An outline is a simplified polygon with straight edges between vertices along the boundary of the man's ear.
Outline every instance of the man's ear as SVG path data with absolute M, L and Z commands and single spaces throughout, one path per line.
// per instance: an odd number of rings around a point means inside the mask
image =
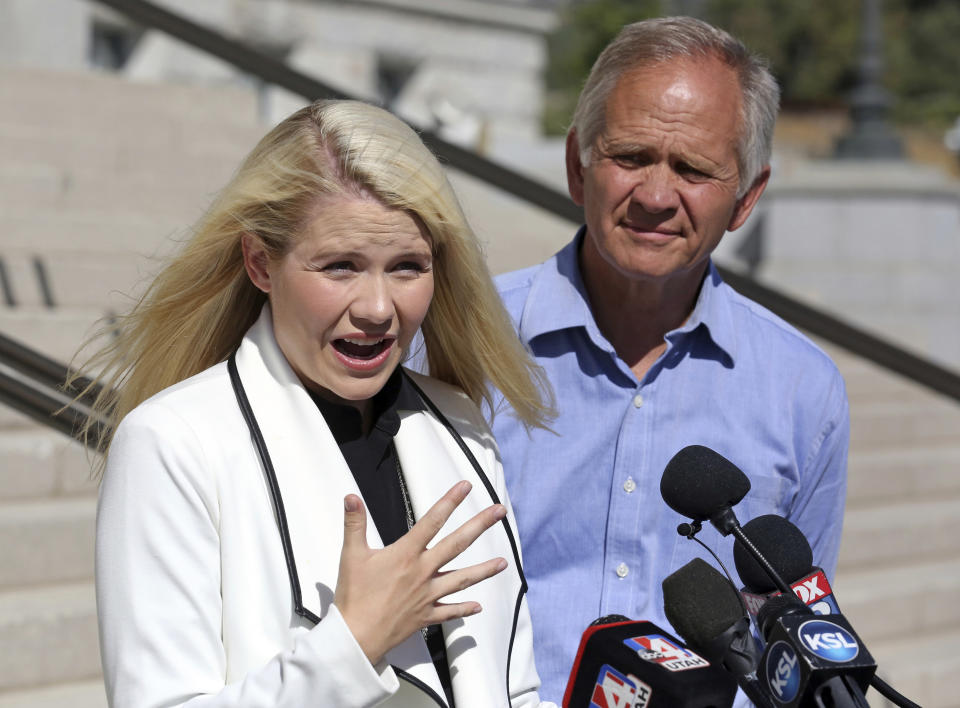
M 732 232 L 744 224 L 761 196 L 769 180 L 770 174 L 770 167 L 766 166 L 753 182 L 746 193 L 738 200 L 734 208 L 727 230 Z
M 258 237 L 249 233 L 244 233 L 241 238 L 241 243 L 244 266 L 249 278 L 256 287 L 265 293 L 269 293 L 271 289 L 271 281 L 268 267 L 270 260 L 265 248 Z
M 566 140 L 566 167 L 569 193 L 574 203 L 580 206 L 584 206 L 584 167 L 581 162 L 579 141 L 574 128 L 568 132 Z

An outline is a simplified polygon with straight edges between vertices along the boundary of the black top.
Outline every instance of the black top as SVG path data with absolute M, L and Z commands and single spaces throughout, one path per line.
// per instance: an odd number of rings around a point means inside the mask
M 373 424 L 367 434 L 363 435 L 361 414 L 356 408 L 331 402 L 311 393 L 313 399 L 328 425 L 357 484 L 365 504 L 385 546 L 393 543 L 408 531 L 406 505 L 400 479 L 402 472 L 393 439 L 400 427 L 399 411 L 427 411 L 427 406 L 398 366 L 386 384 L 373 399 Z M 448 705 L 454 707 L 451 679 L 441 627 L 438 623 L 427 628 L 424 636 L 445 693 Z

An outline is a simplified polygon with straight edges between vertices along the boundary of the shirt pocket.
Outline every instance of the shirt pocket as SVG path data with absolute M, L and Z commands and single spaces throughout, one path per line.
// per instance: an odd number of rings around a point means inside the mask
M 742 526 L 755 517 L 770 514 L 785 516 L 789 505 L 791 481 L 780 475 L 774 473 L 759 475 L 755 474 L 750 477 L 751 489 L 741 501 L 733 509 L 737 516 L 739 522 Z

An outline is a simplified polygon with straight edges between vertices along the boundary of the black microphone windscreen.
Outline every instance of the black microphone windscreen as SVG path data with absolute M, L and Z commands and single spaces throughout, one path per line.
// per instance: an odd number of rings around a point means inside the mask
M 750 482 L 744 473 L 731 462 L 712 449 L 699 445 L 693 445 L 680 449 L 666 465 L 661 480 L 661 495 L 668 506 L 682 515 L 697 520 L 710 519 L 720 510 L 736 505 L 750 490 Z
M 588 627 L 598 626 L 631 621 L 629 618 L 621 614 L 611 614 L 599 618 L 591 622 Z
M 802 532 L 793 523 L 778 515 L 770 514 L 756 517 L 743 525 L 742 531 L 778 574 L 789 584 L 810 573 L 813 565 L 813 556 L 811 547 Z M 776 586 L 762 567 L 738 540 L 733 549 L 735 565 L 746 590 L 758 594 L 764 594 L 775 590 Z
M 696 558 L 665 578 L 662 583 L 665 615 L 679 635 L 692 647 L 702 647 L 720 635 L 744 616 L 743 608 L 735 588 L 728 579 L 700 558 Z

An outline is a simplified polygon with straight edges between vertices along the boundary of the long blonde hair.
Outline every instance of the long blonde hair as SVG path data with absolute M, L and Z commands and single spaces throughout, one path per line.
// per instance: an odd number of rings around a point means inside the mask
M 243 265 L 241 239 L 244 233 L 256 235 L 272 258 L 282 258 L 299 236 L 304 223 L 322 195 L 366 191 L 386 205 L 413 213 L 427 226 L 434 253 L 435 292 L 422 328 L 431 375 L 463 389 L 475 403 L 492 405 L 488 383 L 498 388 L 524 426 L 541 426 L 552 414 L 552 392 L 542 371 L 524 349 L 495 290 L 479 243 L 471 230 L 440 164 L 411 128 L 385 110 L 357 101 L 320 101 L 296 111 L 267 134 L 253 150 L 195 228 L 193 236 L 156 277 L 131 312 L 97 334 L 109 340 L 81 369 L 101 371 L 92 384 L 102 386 L 81 435 L 106 453 L 117 424 L 132 409 L 157 392 L 226 359 L 258 316 L 266 296 L 251 283 Z

